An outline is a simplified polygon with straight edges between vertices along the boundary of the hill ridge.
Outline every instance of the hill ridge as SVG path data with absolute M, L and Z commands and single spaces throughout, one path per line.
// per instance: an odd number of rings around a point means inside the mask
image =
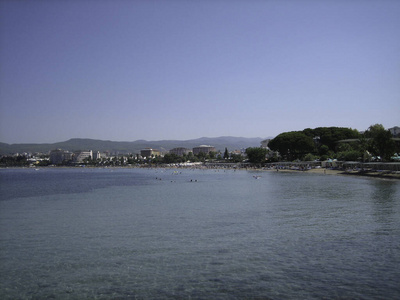
M 178 147 L 192 148 L 204 144 L 209 144 L 215 147 L 217 150 L 222 151 L 226 148 L 230 151 L 250 147 L 258 147 L 263 138 L 257 137 L 252 138 L 228 136 L 221 136 L 219 137 L 203 137 L 195 139 L 183 140 L 161 140 L 149 141 L 145 140 L 127 141 L 119 141 L 103 140 L 87 138 L 72 138 L 63 142 L 49 143 L 28 143 L 14 144 L 0 143 L 0 154 L 25 153 L 23 152 L 33 153 L 40 152 L 45 153 L 55 149 L 60 149 L 72 151 L 85 150 L 90 150 L 104 152 L 117 152 L 122 154 L 131 153 L 139 153 L 141 149 L 149 147 L 157 149 L 160 148 L 168 150 Z

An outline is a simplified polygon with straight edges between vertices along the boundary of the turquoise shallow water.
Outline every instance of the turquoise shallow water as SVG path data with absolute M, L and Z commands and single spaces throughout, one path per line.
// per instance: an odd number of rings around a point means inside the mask
M 0 264 L 0 299 L 244 299 L 394 299 L 400 296 L 400 188 L 399 182 L 335 176 L 295 173 L 199 170 L 85 169 L 21 169 L 17 170 L 0 170 Z M 262 175 L 258 180 L 253 175 Z

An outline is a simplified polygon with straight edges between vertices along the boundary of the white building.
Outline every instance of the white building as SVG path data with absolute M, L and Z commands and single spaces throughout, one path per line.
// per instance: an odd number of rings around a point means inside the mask
M 392 128 L 389 128 L 389 130 L 393 136 L 394 137 L 400 137 L 400 127 L 396 126 Z
M 216 148 L 214 146 L 206 145 L 201 145 L 197 147 L 194 147 L 193 150 L 193 154 L 195 155 L 201 153 L 205 153 L 207 154 L 211 152 L 216 152 Z
M 178 148 L 174 148 L 169 151 L 169 153 L 179 155 L 177 156 L 181 156 L 189 154 L 189 152 L 192 152 L 192 150 L 187 148 L 181 147 L 176 147 Z
M 93 159 L 93 155 L 92 150 L 88 151 L 78 151 L 74 152 L 74 159 L 73 157 L 74 162 L 80 163 L 84 161 L 84 160 L 88 158 Z
M 150 148 L 145 148 L 140 151 L 140 155 L 144 158 L 149 158 L 157 156 L 161 156 L 161 152 L 159 150 Z

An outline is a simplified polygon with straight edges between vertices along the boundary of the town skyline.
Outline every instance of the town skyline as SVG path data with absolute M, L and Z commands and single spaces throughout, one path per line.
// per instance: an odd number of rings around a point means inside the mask
M 118 166 L 147 163 L 164 164 L 188 162 L 194 163 L 210 160 L 221 162 L 238 163 L 244 162 L 246 155 L 250 163 L 263 163 L 267 160 L 276 162 L 281 157 L 285 161 L 328 161 L 333 159 L 337 161 L 400 161 L 398 149 L 400 138 L 400 127 L 396 126 L 387 130 L 380 124 L 373 124 L 363 133 L 349 128 L 337 127 L 308 128 L 301 131 L 284 132 L 272 139 L 250 139 L 230 137 L 208 138 L 186 141 L 166 141 L 152 142 L 142 141 L 138 144 L 134 142 L 118 142 L 84 139 L 76 139 L 56 144 L 20 144 L 20 151 L 11 151 L 17 149 L 18 145 L 7 146 L 0 143 L 0 153 L 2 167 L 19 166 L 32 166 L 67 165 L 88 164 L 92 166 Z M 217 147 L 205 144 L 194 146 L 206 142 L 213 142 L 218 143 Z M 1 155 L 5 151 L 10 153 Z M 222 149 L 224 149 L 224 153 L 222 157 Z
M 54 142 L 46 143 L 35 142 L 29 143 L 22 142 L 20 143 L 7 143 L 0 140 L 0 144 L 14 145 L 33 144 L 54 144 L 66 142 L 74 140 L 91 140 L 109 142 L 124 143 L 147 142 L 151 143 L 156 142 L 170 141 L 173 142 L 185 142 L 192 141 L 194 142 L 199 140 L 210 139 L 227 139 L 231 138 L 236 139 L 258 139 L 260 140 L 271 139 L 284 132 L 283 130 L 274 136 L 252 136 L 248 137 L 242 136 L 224 135 L 218 136 L 203 136 L 195 138 L 185 139 L 167 139 L 169 138 L 156 140 L 144 139 L 138 139 L 130 141 L 126 140 L 120 140 L 122 141 L 117 140 L 107 139 L 97 139 L 89 137 L 72 137 L 68 139 L 63 141 L 59 140 Z M 367 130 L 369 126 L 362 130 L 355 128 L 348 127 L 342 126 L 320 126 L 320 128 L 336 127 L 347 128 L 351 129 L 356 130 L 361 133 Z M 385 125 L 381 124 L 386 130 L 393 132 L 399 132 L 399 126 L 396 125 L 389 128 L 384 126 Z M 291 130 L 292 131 L 300 131 L 311 127 L 306 127 L 306 128 Z M 371 126 L 374 124 L 369 125 Z M 379 123 L 374 123 L 375 124 Z
M 169 150 L 173 148 L 182 147 L 191 148 L 207 144 L 214 144 L 218 150 L 223 150 L 226 146 L 232 150 L 248 147 L 259 146 L 262 138 L 221 137 L 213 138 L 203 138 L 188 140 L 172 140 L 150 141 L 140 140 L 129 142 L 110 141 L 90 139 L 71 139 L 63 142 L 55 143 L 33 144 L 6 144 L 0 143 L 0 154 L 28 152 L 46 152 L 57 149 L 61 149 L 71 151 L 91 150 L 98 151 L 104 151 L 124 153 L 139 153 L 141 149 L 149 148 Z
M 310 128 L 334 126 L 365 130 L 374 122 L 390 128 L 398 125 L 400 110 L 400 72 L 397 64 L 400 41 L 398 37 L 400 2 L 388 0 L 378 1 L 245 1 L 121 1 L 5 1 L 0 3 L 0 142 L 9 144 L 24 143 L 54 143 L 75 138 L 87 138 L 118 141 L 156 140 L 187 140 L 202 137 L 238 136 L 247 137 L 272 137 L 284 132 Z
M 193 148 L 202 145 L 208 145 L 213 144 L 218 151 L 228 148 L 232 150 L 244 149 L 248 147 L 257 147 L 261 144 L 264 148 L 268 141 L 280 136 L 293 133 L 307 132 L 308 135 L 312 135 L 313 132 L 345 130 L 349 130 L 358 134 L 363 134 L 374 128 L 379 128 L 390 133 L 394 138 L 400 138 L 400 126 L 395 126 L 391 128 L 386 128 L 381 124 L 371 124 L 369 128 L 365 131 L 359 131 L 355 129 L 343 127 L 330 127 L 306 128 L 302 130 L 298 130 L 289 132 L 282 132 L 275 137 L 269 137 L 263 138 L 259 137 L 251 138 L 227 136 L 215 137 L 205 137 L 187 140 L 165 140 L 151 141 L 147 140 L 125 141 L 118 141 L 78 138 L 70 139 L 66 141 L 55 143 L 30 143 L 12 144 L 0 143 L 0 154 L 7 154 L 25 152 L 46 152 L 57 149 L 76 151 L 97 150 L 119 153 L 127 153 L 138 152 L 144 149 L 158 149 L 162 152 L 175 148 Z M 319 138 L 316 132 L 312 138 Z

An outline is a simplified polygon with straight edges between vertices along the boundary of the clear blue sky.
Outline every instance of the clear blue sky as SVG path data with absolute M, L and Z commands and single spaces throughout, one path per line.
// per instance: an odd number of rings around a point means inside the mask
M 130 1 L 126 0 L 106 1 L 12 1 L 2 0 L 0 6 L 0 141 L 8 143 L 38 143 L 63 141 L 75 137 L 121 141 L 173 139 L 183 140 L 205 136 L 214 137 L 225 135 L 262 138 L 276 135 L 282 132 L 324 126 L 337 126 L 365 130 L 372 124 L 381 123 L 386 129 L 400 124 L 400 0 L 355 1 L 267 1 L 210 1 Z

